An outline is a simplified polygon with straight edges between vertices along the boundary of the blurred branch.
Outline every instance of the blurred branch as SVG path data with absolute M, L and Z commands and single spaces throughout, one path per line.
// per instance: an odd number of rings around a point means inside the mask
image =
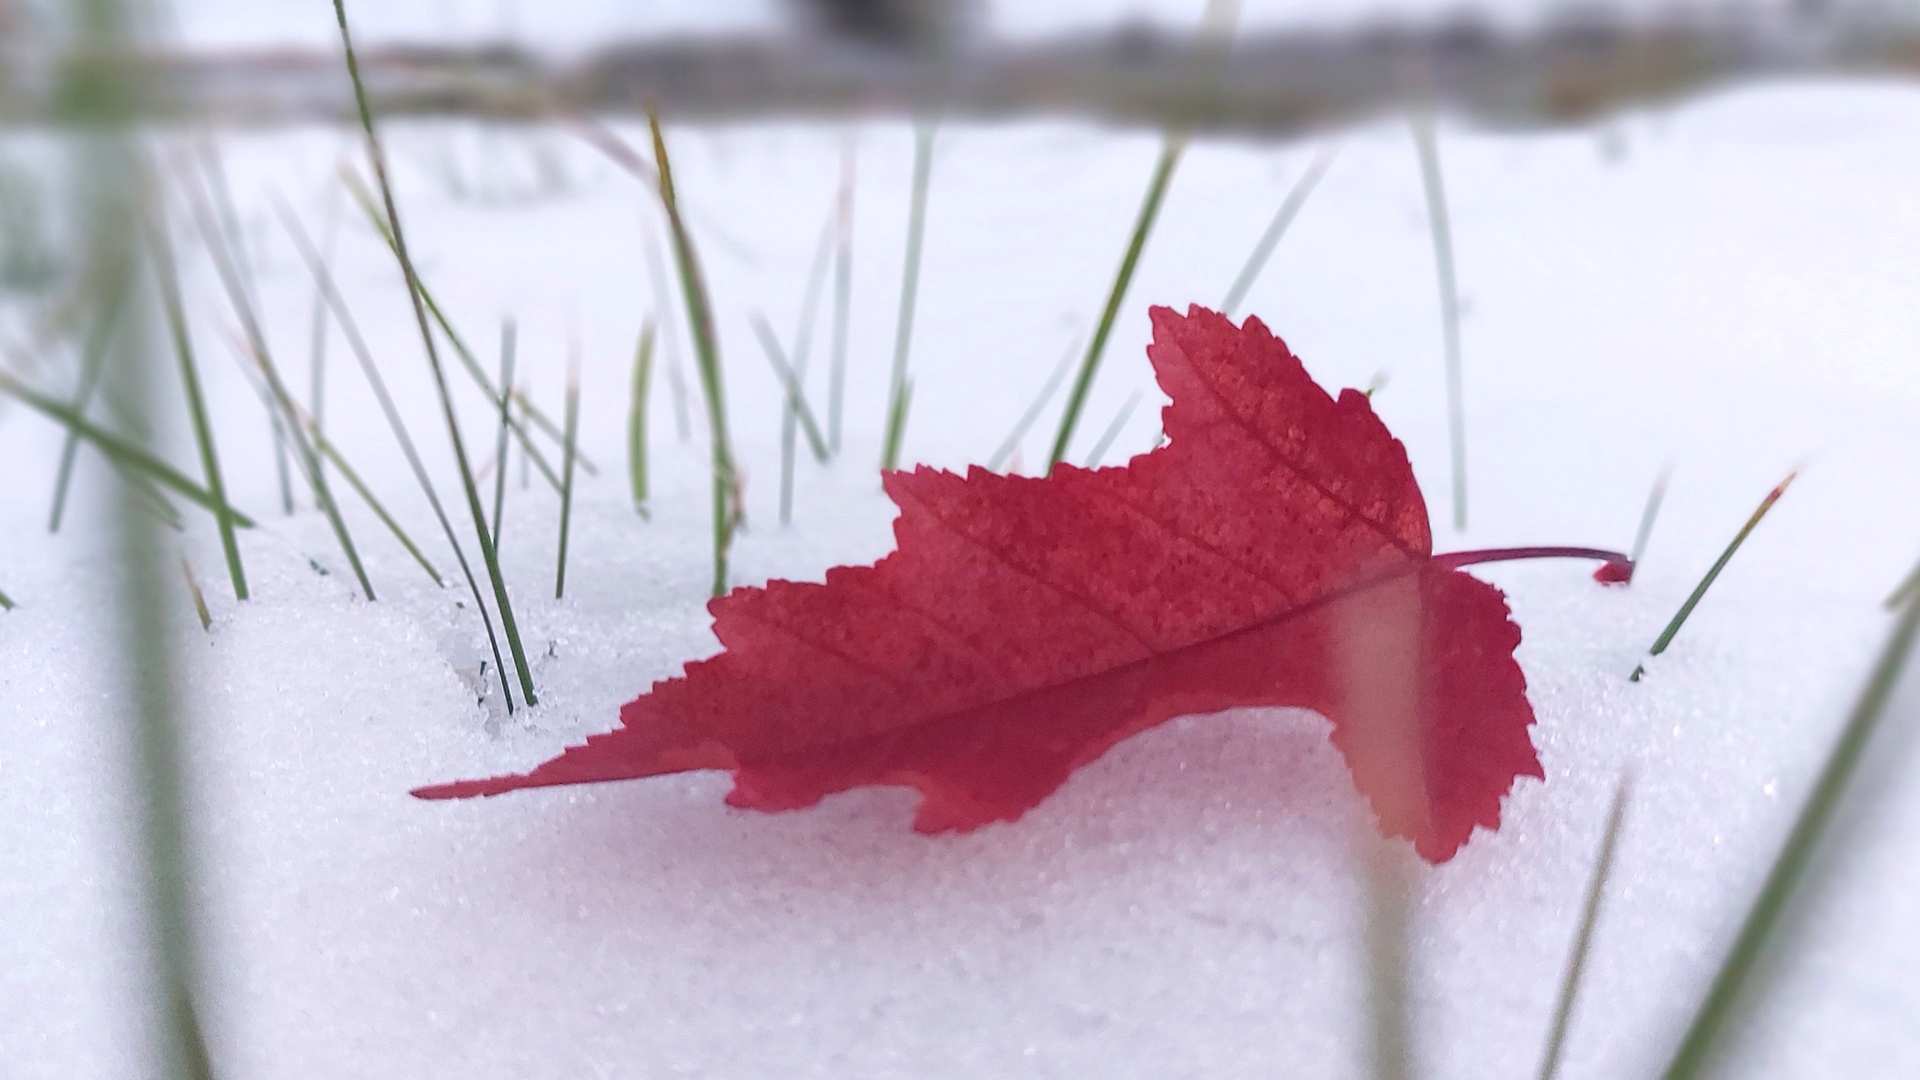
M 1879 14 L 1692 15 L 1649 20 L 1595 14 L 1516 31 L 1465 20 L 1425 27 L 1277 32 L 1244 36 L 1201 87 L 1192 76 L 1190 35 L 1136 30 L 1036 44 L 962 42 L 939 54 L 809 36 L 617 43 L 564 63 L 508 45 L 462 48 L 399 46 L 366 52 L 361 66 L 373 109 L 385 116 L 452 116 L 520 121 L 586 115 L 640 117 L 648 104 L 675 118 L 708 121 L 794 116 L 895 115 L 932 108 L 944 116 L 982 119 L 1061 115 L 1126 126 L 1164 127 L 1176 120 L 1195 129 L 1281 136 L 1357 121 L 1416 99 L 1490 127 L 1534 128 L 1576 123 L 1631 107 L 1669 103 L 1732 84 L 1783 78 L 1920 77 L 1920 23 Z M 106 64 L 137 88 L 131 98 L 144 120 L 250 126 L 347 121 L 353 114 L 351 90 L 336 52 L 299 51 L 53 56 L 14 49 L 0 58 L 0 126 L 68 125 L 90 119 L 62 88 Z

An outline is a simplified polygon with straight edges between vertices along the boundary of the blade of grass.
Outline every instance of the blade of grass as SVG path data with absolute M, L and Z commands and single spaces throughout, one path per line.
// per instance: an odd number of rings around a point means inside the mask
M 1635 568 L 1639 566 L 1659 513 L 1672 472 L 1669 466 L 1659 473 L 1649 494 L 1630 554 L 1630 565 Z
M 72 412 L 64 403 L 31 389 L 6 372 L 0 370 L 0 391 L 75 432 L 123 468 L 138 474 L 219 516 L 224 506 L 211 493 L 148 452 Z M 253 519 L 235 510 L 227 509 L 236 524 L 249 528 L 255 525 Z
M 146 229 L 148 245 L 188 404 L 196 442 L 209 492 L 224 509 L 215 514 L 224 556 L 236 599 L 243 601 L 250 597 L 214 438 L 202 390 L 179 287 L 174 256 L 163 229 L 149 222 Z
M 492 618 L 467 557 L 415 445 L 408 432 L 368 346 L 327 266 L 296 216 L 276 193 L 271 193 L 273 207 L 315 281 L 372 391 L 411 471 L 426 498 L 457 563 L 483 624 L 508 712 L 514 713 L 514 700 Z
M 1365 881 L 1367 907 L 1365 940 L 1368 965 L 1368 1017 L 1370 1024 L 1371 1076 L 1378 1080 L 1407 1080 L 1411 1077 L 1408 973 L 1409 951 L 1408 933 L 1409 881 L 1395 858 L 1397 851 L 1369 836 L 1362 839 L 1367 846 Z
M 196 986 L 211 965 L 198 922 L 198 854 L 189 829 L 189 788 L 182 765 L 183 702 L 159 537 L 126 488 L 111 503 L 114 540 L 113 663 L 108 677 L 125 723 L 121 735 L 132 782 L 125 826 L 133 842 L 137 954 L 131 967 L 142 984 L 134 993 L 148 1008 L 139 1022 L 140 1040 L 151 1055 L 140 1071 L 177 1080 L 211 1080 L 213 1070 L 195 1002 Z M 129 122 L 135 93 L 127 64 L 78 64 L 63 87 L 69 105 L 90 121 L 86 136 L 74 140 L 75 203 L 88 255 L 82 263 L 128 274 L 138 273 L 137 238 L 151 186 Z M 146 421 L 156 399 L 149 316 L 136 304 L 127 313 L 127 325 L 107 366 L 109 399 L 117 391 L 135 412 L 129 431 L 153 431 Z M 135 55 L 144 48 L 133 13 L 114 0 L 78 0 L 66 6 L 76 32 L 79 56 Z
M 427 311 L 453 348 L 456 358 L 492 404 L 498 406 L 508 393 L 506 389 L 495 386 L 464 339 L 453 326 L 434 296 L 423 281 L 416 279 L 411 287 L 417 287 Z M 399 258 L 395 234 L 374 198 L 358 175 L 349 170 L 342 173 L 350 193 L 388 247 Z M 534 444 L 527 423 L 517 419 L 512 424 L 515 437 L 557 494 L 560 486 L 559 476 Z M 531 426 L 547 429 L 558 443 L 562 434 L 541 411 L 524 402 L 527 407 L 524 411 L 533 422 Z M 583 461 L 581 466 L 594 473 L 591 461 Z
M 250 308 L 257 311 L 259 307 L 255 279 L 229 189 L 222 159 L 211 141 L 203 138 L 195 140 L 193 145 L 200 171 L 212 195 L 217 214 L 219 235 L 224 239 L 224 246 L 236 268 Z M 287 432 L 282 418 L 269 410 L 275 443 L 276 467 L 282 498 L 283 513 L 290 515 L 296 512 L 291 481 Z M 183 170 L 190 168 L 183 153 L 181 160 Z
M 650 227 L 646 231 L 643 249 L 649 278 L 661 324 L 661 335 L 666 345 L 667 368 L 677 436 L 683 443 L 690 438 L 690 423 L 686 383 L 681 364 L 680 343 L 673 307 L 667 295 L 666 278 L 656 236 Z
M 202 590 L 192 570 L 190 563 L 183 554 L 179 561 L 183 576 L 198 618 L 204 632 L 211 632 L 212 618 Z
M 659 197 L 666 213 L 708 412 L 712 456 L 714 563 L 712 595 L 720 596 L 727 590 L 728 562 L 734 533 L 740 522 L 740 495 L 738 475 L 728 433 L 719 347 L 709 298 L 692 239 L 679 212 L 670 163 L 658 115 L 649 108 L 648 116 L 659 181 Z
M 931 121 L 923 120 L 916 125 L 914 162 L 905 255 L 903 265 L 893 360 L 890 379 L 885 441 L 881 469 L 890 471 L 897 468 L 907 415 L 908 379 L 907 372 L 924 239 L 924 230 L 936 127 Z
M 1466 529 L 1468 513 L 1467 471 L 1459 305 L 1451 231 L 1434 121 L 1430 113 L 1416 110 L 1409 118 L 1418 157 L 1432 237 L 1440 299 L 1448 409 L 1453 521 L 1456 530 Z
M 1556 1001 L 1554 1018 L 1539 1074 L 1540 1080 L 1553 1080 L 1557 1072 L 1584 975 L 1586 962 L 1594 938 L 1600 912 L 1611 873 L 1630 795 L 1631 775 L 1624 772 L 1617 785 L 1583 907 L 1581 920 Z
M 504 392 L 500 400 L 500 420 L 497 433 L 495 461 L 495 485 L 491 524 L 491 538 L 497 553 L 500 544 L 511 420 L 512 398 Z M 500 352 L 501 356 L 500 386 L 510 392 L 513 382 L 517 330 L 511 319 L 502 323 Z
M 1084 467 L 1090 469 L 1097 468 L 1105 455 L 1144 396 L 1144 390 L 1136 389 L 1129 397 L 1101 436 L 1088 456 Z
M 321 454 L 338 469 L 342 476 L 408 553 L 439 587 L 445 587 L 445 582 L 435 567 L 339 451 L 317 426 L 310 417 L 304 417 L 310 434 Z
M 829 452 L 825 438 L 806 400 L 795 369 L 789 362 L 772 329 L 763 314 L 756 312 L 749 317 L 757 338 L 785 392 L 785 406 L 794 412 L 800 427 L 805 432 L 810 451 L 818 462 L 828 461 Z
M 303 470 L 314 496 L 346 558 L 364 595 L 371 602 L 377 596 L 328 484 L 322 462 L 298 423 L 293 399 L 281 379 L 236 258 L 223 241 L 206 191 L 195 171 L 184 167 L 181 172 L 189 209 L 246 338 L 247 351 L 266 381 L 278 411 L 277 416 L 294 450 L 295 461 Z
M 0 590 L 0 610 L 10 611 L 15 609 L 17 605 L 3 590 Z
M 1890 610 L 1896 610 L 1920 589 L 1920 563 L 1916 565 L 1884 602 L 1884 607 Z
M 316 281 L 311 313 L 310 355 L 309 360 L 310 396 L 307 408 L 316 430 L 325 430 L 325 384 L 327 349 L 328 305 L 322 289 Z M 341 213 L 339 188 L 329 184 L 327 191 L 325 220 L 318 259 L 324 265 L 330 265 L 336 241 Z
M 653 318 L 650 314 L 643 323 L 635 354 L 628 431 L 628 460 L 631 498 L 635 509 L 643 518 L 648 516 L 647 408 L 654 356 L 655 326 Z
M 1861 696 L 1845 722 L 1781 850 L 1761 886 L 1666 1071 L 1666 1080 L 1688 1080 L 1699 1075 L 1734 1019 L 1742 998 L 1763 988 L 1755 978 L 1757 965 L 1769 950 L 1789 943 L 1781 938 L 1782 923 L 1799 891 L 1817 881 L 1807 873 L 1827 837 L 1832 820 L 1881 721 L 1920 635 L 1920 596 L 1909 599 L 1873 668 Z
M 1289 192 L 1233 282 L 1222 304 L 1222 313 L 1231 318 L 1298 214 L 1339 153 L 1342 143 L 1337 139 L 1321 147 Z
M 101 377 L 103 363 L 121 305 L 124 300 L 125 280 L 118 280 L 102 296 L 97 317 L 83 347 L 80 378 L 70 407 L 75 414 L 84 416 Z M 57 533 L 63 518 L 65 505 L 81 437 L 70 429 L 64 438 L 49 517 L 49 533 Z
M 1782 495 L 1798 474 L 1790 472 L 1762 501 L 1747 521 L 1734 537 L 1663 630 L 1649 650 L 1649 657 L 1659 656 L 1668 647 L 1696 606 L 1737 551 Z M 1630 681 L 1639 682 L 1645 673 L 1644 663 L 1636 666 L 1630 677 Z
M 830 452 L 837 454 L 841 447 L 845 368 L 850 313 L 852 258 L 853 202 L 856 159 L 854 142 L 849 134 L 842 143 L 841 172 L 835 221 L 834 292 L 828 403 L 828 440 Z
M 555 600 L 563 599 L 566 571 L 574 479 L 578 428 L 580 368 L 579 352 L 577 346 L 570 353 L 565 412 L 566 422 L 563 461 L 563 480 L 555 586 Z
M 822 230 L 806 283 L 792 348 L 791 378 L 788 397 L 782 408 L 780 507 L 780 522 L 785 525 L 791 521 L 795 447 L 801 412 L 805 407 L 804 387 L 811 350 L 814 328 L 832 244 L 834 215 L 830 212 Z M 833 452 L 822 440 L 814 445 L 816 459 L 823 461 Z M 774 341 L 770 329 L 756 326 L 764 345 Z M 810 436 L 818 434 L 818 425 L 813 423 Z M 764 317 L 755 316 L 764 325 Z
M 505 584 L 492 544 L 439 355 L 431 332 L 423 292 L 407 247 L 389 177 L 385 154 L 373 122 L 352 41 L 343 0 L 333 0 L 359 119 L 366 137 L 366 149 L 380 190 L 386 223 L 390 228 L 391 248 L 401 269 L 430 367 L 460 474 L 470 516 L 480 545 L 504 631 L 515 663 L 524 699 L 529 706 L 538 704 L 530 671 Z
M 1186 142 L 1183 135 L 1171 134 L 1165 140 L 1136 219 L 1128 244 L 1069 394 L 1048 459 L 1048 470 L 1063 460 L 1101 361 L 1115 321 L 1172 179 Z
M 1079 348 L 1079 342 L 1070 344 L 1039 392 L 1002 443 L 989 460 L 985 468 L 996 473 L 1015 452 L 1031 427 L 1071 370 L 1074 358 Z

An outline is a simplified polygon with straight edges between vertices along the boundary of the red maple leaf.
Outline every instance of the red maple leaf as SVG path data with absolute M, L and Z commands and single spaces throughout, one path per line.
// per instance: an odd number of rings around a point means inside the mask
M 896 551 L 871 566 L 832 568 L 822 584 L 773 581 L 763 588 L 739 588 L 708 604 L 722 650 L 622 707 L 619 726 L 523 774 L 419 788 L 421 798 L 451 798 L 713 768 L 734 772 L 729 805 L 771 811 L 811 806 L 826 795 L 864 785 L 912 785 L 923 795 L 914 823 L 920 831 L 964 830 L 1020 816 L 1119 741 L 1174 717 L 1246 706 L 1301 706 L 1321 713 L 1386 833 L 1409 838 L 1427 860 L 1449 859 L 1477 825 L 1498 827 L 1501 801 L 1519 775 L 1543 777 L 1528 730 L 1534 719 L 1513 653 L 1521 637 L 1499 590 L 1457 569 L 1488 558 L 1559 554 L 1621 558 L 1580 549 L 1539 549 L 1433 557 L 1426 508 L 1403 448 L 1354 389 L 1331 398 L 1257 318 L 1238 328 L 1214 311 L 1157 308 L 1149 356 L 1170 403 L 1162 415 L 1168 443 L 1119 467 L 1088 470 L 1062 465 L 1043 479 L 917 468 L 884 476 L 885 491 L 899 507 Z

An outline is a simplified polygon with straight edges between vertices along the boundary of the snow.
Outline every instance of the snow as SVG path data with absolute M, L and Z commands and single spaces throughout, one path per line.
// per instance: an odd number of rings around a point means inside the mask
M 436 590 L 359 505 L 348 512 L 381 599 L 363 601 L 318 515 L 280 516 L 266 423 L 221 342 L 225 301 L 188 235 L 189 294 L 235 500 L 265 525 L 242 539 L 255 599 L 235 603 L 204 519 L 181 540 L 215 616 L 207 634 L 179 598 L 200 903 L 210 956 L 202 1010 L 222 1077 L 1347 1077 L 1367 1074 L 1362 865 L 1380 842 L 1318 717 L 1260 710 L 1184 719 L 1123 744 L 1018 823 L 937 839 L 911 833 L 909 795 L 855 791 L 803 812 L 764 816 L 724 808 L 725 777 L 700 775 L 427 806 L 405 796 L 413 784 L 522 768 L 613 722 L 619 704 L 711 649 L 703 430 L 678 440 L 664 376 L 651 407 L 657 493 L 650 522 L 627 506 L 623 461 L 630 350 L 654 296 L 642 252 L 660 224 L 644 190 L 564 134 L 398 125 L 392 131 L 405 217 L 426 277 L 489 364 L 500 317 L 519 319 L 521 369 L 535 399 L 557 413 L 571 341 L 585 359 L 582 445 L 602 468 L 578 493 L 566 600 L 551 600 L 558 499 L 511 479 L 502 547 L 542 703 L 507 717 L 463 590 Z M 1524 136 L 1440 131 L 1463 291 L 1472 530 L 1450 531 L 1437 294 L 1417 167 L 1402 123 L 1357 129 L 1247 301 L 1331 387 L 1391 376 L 1375 405 L 1409 448 L 1445 549 L 1528 543 L 1627 545 L 1654 475 L 1676 468 L 1645 564 L 1630 589 L 1601 589 L 1574 563 L 1483 567 L 1516 611 L 1547 781 L 1518 783 L 1501 827 L 1438 868 L 1386 845 L 1411 884 L 1412 1010 L 1418 1076 L 1528 1076 L 1536 1066 L 1608 804 L 1623 768 L 1635 775 L 1628 825 L 1562 1076 L 1647 1076 L 1668 1054 L 1889 628 L 1880 602 L 1920 552 L 1920 306 L 1919 93 L 1909 87 L 1813 84 L 1746 90 L 1584 131 Z M 112 475 L 85 453 L 74 521 L 57 537 L 42 526 L 60 436 L 36 416 L 0 407 L 0 584 L 17 602 L 0 633 L 0 1077 L 139 1076 L 143 1026 L 122 733 L 109 641 L 112 568 L 98 513 Z M 735 583 L 803 576 L 885 553 L 891 512 L 876 482 L 913 136 L 900 124 L 861 125 L 846 454 L 824 469 L 800 454 L 794 525 L 776 523 L 780 393 L 747 328 L 757 308 L 787 335 L 838 174 L 842 129 L 792 124 L 670 131 L 676 166 L 721 311 L 731 417 L 746 467 L 750 527 L 736 549 Z M 906 457 L 953 468 L 991 454 L 1065 349 L 1089 331 L 1158 149 L 1155 137 L 1048 123 L 940 130 L 912 364 L 917 384 Z M 1920 793 L 1904 782 L 1912 746 L 1892 731 L 1796 949 L 1737 1044 L 1736 1073 L 1764 1077 L 1920 1075 L 1920 935 L 1912 931 Z M 1203 140 L 1188 153 L 1141 267 L 1075 444 L 1082 455 L 1147 372 L 1146 305 L 1218 302 L 1256 236 L 1317 147 Z M 314 129 L 224 142 L 279 362 L 304 387 L 312 288 L 268 209 L 277 188 L 319 229 L 342 136 Z M 404 296 L 388 256 L 347 207 L 334 264 L 446 498 L 454 477 Z M 446 573 L 452 562 L 336 332 L 330 343 L 329 430 Z M 1641 684 L 1624 676 L 1760 497 L 1794 467 L 1803 473 Z M 528 192 L 536 143 L 565 163 L 565 190 Z M 1108 459 L 1150 447 L 1158 416 L 1142 407 Z M 491 445 L 484 404 L 461 382 L 469 442 Z M 1052 408 L 1022 450 L 1030 471 L 1051 436 Z M 815 350 L 809 394 L 824 400 L 825 332 Z M 172 418 L 171 458 L 193 461 L 183 422 Z M 496 197 L 453 194 L 451 170 Z

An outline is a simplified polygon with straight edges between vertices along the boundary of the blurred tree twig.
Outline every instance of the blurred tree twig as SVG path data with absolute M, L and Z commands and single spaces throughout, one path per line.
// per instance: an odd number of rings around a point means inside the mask
M 1463 19 L 1424 26 L 1304 30 L 1245 34 L 1198 90 L 1191 70 L 1191 36 L 1139 28 L 1028 45 L 965 37 L 939 49 L 890 49 L 813 34 L 614 43 L 563 63 L 511 45 L 464 47 L 397 46 L 367 51 L 361 62 L 371 106 L 378 114 L 531 120 L 586 115 L 639 118 L 648 104 L 677 119 L 712 120 L 790 116 L 902 115 L 931 106 L 950 119 L 1063 115 L 1123 126 L 1164 127 L 1176 117 L 1194 129 L 1280 137 L 1354 122 L 1419 99 L 1443 111 L 1495 128 L 1535 128 L 1577 123 L 1632 107 L 1671 103 L 1734 83 L 1797 78 L 1920 78 L 1920 22 L 1887 13 L 1844 9 L 1825 12 L 1688 13 L 1653 19 L 1591 13 L 1516 29 Z M 77 71 L 108 64 L 129 84 L 140 119 L 263 127 L 352 118 L 352 95 L 334 51 L 56 54 L 16 48 L 0 52 L 0 126 L 56 126 L 87 122 L 83 107 L 61 92 Z

